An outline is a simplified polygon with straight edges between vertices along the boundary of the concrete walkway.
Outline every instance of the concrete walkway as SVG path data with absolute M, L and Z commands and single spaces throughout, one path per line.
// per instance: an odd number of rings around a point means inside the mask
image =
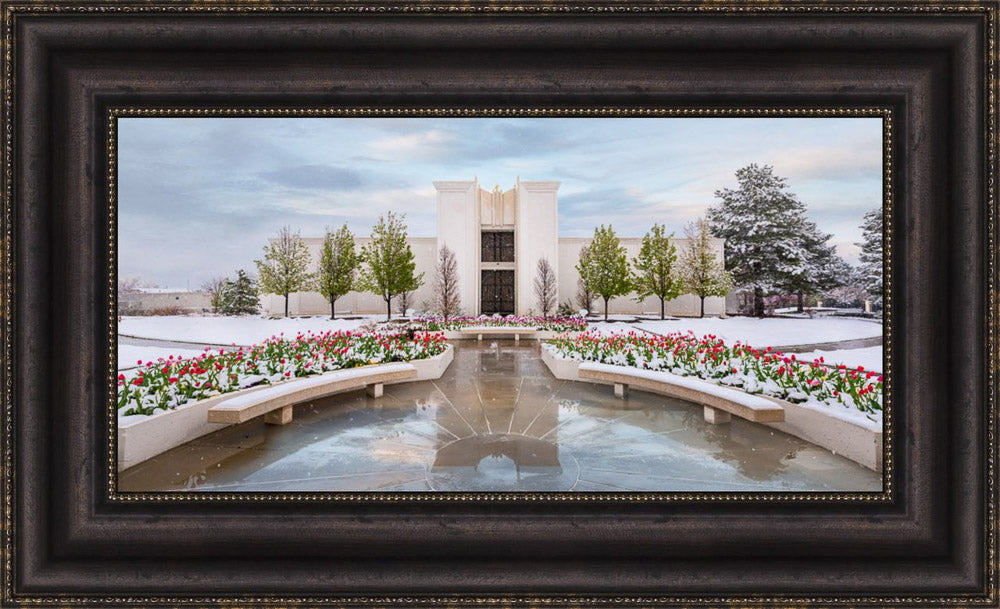
M 386 386 L 383 397 L 371 398 L 360 390 L 297 405 L 292 423 L 282 427 L 266 426 L 259 419 L 224 429 L 167 452 L 120 474 L 120 490 L 289 491 L 735 491 L 870 491 L 882 488 L 879 475 L 814 445 L 763 426 L 736 419 L 725 425 L 707 425 L 699 405 L 637 391 L 620 401 L 609 386 L 556 380 L 541 361 L 537 341 L 455 341 L 455 360 L 440 380 Z
M 174 340 L 141 337 L 123 334 L 118 334 L 118 343 L 121 344 L 137 346 L 147 346 L 169 348 L 202 350 L 206 348 L 230 350 L 238 349 L 241 345 L 234 345 L 230 344 L 226 345 L 221 344 Z

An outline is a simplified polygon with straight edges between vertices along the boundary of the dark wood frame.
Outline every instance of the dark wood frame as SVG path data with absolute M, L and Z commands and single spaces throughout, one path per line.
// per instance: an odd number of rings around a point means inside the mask
M 600 604 L 605 605 L 996 605 L 996 184 L 997 2 L 794 4 L 555 4 L 500 7 L 488 4 L 278 5 L 96 2 L 69 4 L 0 0 L 3 12 L 4 321 L 3 330 L 3 605 L 349 604 L 372 605 Z M 891 396 L 894 404 L 890 492 L 879 498 L 812 496 L 633 496 L 576 500 L 532 494 L 485 498 L 339 496 L 338 501 L 284 495 L 217 501 L 115 495 L 105 472 L 110 438 L 105 413 L 113 355 L 107 315 L 114 298 L 109 241 L 109 108 L 144 108 L 429 108 L 617 108 L 637 113 L 656 108 L 714 108 L 725 115 L 758 114 L 768 109 L 888 108 L 893 118 L 891 249 Z

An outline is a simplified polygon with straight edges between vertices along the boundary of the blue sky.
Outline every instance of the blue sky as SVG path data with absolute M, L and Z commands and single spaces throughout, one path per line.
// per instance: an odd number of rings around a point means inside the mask
M 810 216 L 832 239 L 847 261 L 856 262 L 862 214 L 881 205 L 881 120 L 876 118 L 655 118 L 555 119 L 383 118 L 131 118 L 119 120 L 119 277 L 140 277 L 148 284 L 193 289 L 212 276 L 233 275 L 238 267 L 252 271 L 267 239 L 284 223 L 308 237 L 321 237 L 325 228 L 347 223 L 357 235 L 367 235 L 380 214 L 390 210 L 405 213 L 411 236 L 435 236 L 435 180 L 478 180 L 485 189 L 510 188 L 516 180 L 559 180 L 560 236 L 590 236 L 596 224 L 611 223 L 620 236 L 640 236 L 656 221 L 682 236 L 684 225 L 716 203 L 715 190 L 735 186 L 735 170 L 750 163 L 770 164 L 808 208 Z

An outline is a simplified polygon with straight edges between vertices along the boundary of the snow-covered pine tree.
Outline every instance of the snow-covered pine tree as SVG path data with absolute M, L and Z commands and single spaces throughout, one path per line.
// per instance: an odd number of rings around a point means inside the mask
M 846 262 L 837 254 L 835 246 L 828 243 L 832 235 L 821 232 L 815 223 L 804 219 L 797 231 L 801 240 L 802 247 L 806 256 L 800 271 L 789 276 L 783 287 L 790 293 L 797 297 L 797 310 L 801 313 L 804 309 L 804 296 L 813 295 L 835 288 L 840 285 L 849 277 L 850 269 Z
M 802 272 L 808 258 L 798 231 L 802 227 L 805 207 L 792 193 L 787 192 L 787 180 L 774 175 L 772 167 L 752 164 L 737 171 L 738 188 L 717 190 L 715 195 L 720 201 L 718 205 L 709 209 L 707 216 L 714 236 L 725 239 L 725 267 L 731 272 L 736 285 L 753 291 L 753 315 L 764 317 L 764 295 L 778 290 L 790 277 Z
M 863 286 L 863 274 L 860 267 L 847 264 L 842 284 L 825 291 L 822 295 L 823 300 L 831 306 L 841 307 L 860 308 L 867 297 L 867 292 Z
M 651 295 L 659 298 L 661 319 L 665 319 L 665 302 L 673 299 L 681 294 L 681 284 L 675 265 L 677 258 L 676 248 L 670 241 L 674 234 L 666 235 L 665 227 L 654 222 L 652 229 L 643 236 L 638 256 L 632 262 L 635 271 L 634 286 L 637 293 L 636 300 L 641 302 Z
M 700 317 L 704 317 L 704 306 L 705 298 L 711 296 L 726 296 L 732 288 L 732 277 L 712 250 L 710 226 L 706 218 L 700 218 L 684 226 L 688 244 L 681 250 L 678 272 L 685 292 L 693 294 L 700 298 Z
M 292 232 L 290 226 L 284 226 L 279 230 L 277 239 L 264 247 L 265 255 L 263 259 L 254 261 L 258 268 L 260 289 L 265 293 L 277 294 L 284 297 L 284 316 L 288 317 L 289 294 L 311 288 L 312 278 L 308 271 L 311 259 L 307 248 L 298 232 Z
M 247 274 L 244 270 L 240 269 L 237 273 L 235 281 L 227 281 L 223 289 L 220 311 L 226 315 L 235 315 L 254 314 L 259 311 L 259 296 L 256 283 Z
M 579 260 L 577 270 L 592 291 L 603 298 L 605 320 L 608 319 L 610 298 L 629 294 L 633 289 L 633 279 L 626 249 L 621 244 L 612 227 L 602 225 L 595 229 L 594 236 L 589 246 L 589 255 L 587 260 Z
M 862 241 L 854 244 L 861 248 L 859 259 L 863 286 L 875 305 L 881 307 L 883 296 L 883 213 L 882 208 L 876 208 L 866 213 L 861 226 L 862 234 Z
M 321 251 L 319 267 L 316 280 L 316 289 L 330 301 L 331 319 L 335 319 L 335 301 L 349 292 L 353 287 L 356 271 L 359 265 L 359 261 L 355 246 L 354 236 L 345 224 L 334 232 L 327 229 Z
M 381 216 L 378 223 L 372 232 L 370 242 L 362 248 L 363 265 L 358 278 L 358 289 L 375 293 L 382 297 L 386 305 L 387 320 L 391 319 L 391 305 L 393 297 L 418 289 L 423 282 L 423 273 L 415 274 L 415 262 L 414 255 L 407 241 L 407 230 L 401 217 L 390 211 L 386 216 Z

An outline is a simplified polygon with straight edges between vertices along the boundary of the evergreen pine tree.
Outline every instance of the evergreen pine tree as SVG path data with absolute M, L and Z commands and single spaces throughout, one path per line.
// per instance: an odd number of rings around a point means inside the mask
M 797 297 L 797 311 L 803 312 L 804 296 L 817 294 L 844 284 L 850 270 L 846 262 L 837 255 L 835 246 L 827 242 L 832 236 L 824 233 L 812 222 L 803 219 L 797 231 L 805 257 L 802 265 L 798 272 L 790 274 L 783 287 Z
M 373 231 L 369 243 L 363 247 L 361 256 L 363 263 L 358 280 L 358 289 L 379 294 L 386 303 L 387 320 L 391 319 L 391 305 L 393 297 L 417 289 L 423 282 L 423 273 L 415 275 L 415 265 L 414 256 L 407 240 L 407 231 L 402 219 L 391 211 L 386 216 L 382 216 Z
M 854 244 L 861 248 L 859 258 L 862 283 L 869 296 L 877 306 L 881 306 L 883 294 L 883 211 L 878 208 L 865 213 L 861 227 L 862 233 L 862 241 Z
M 330 303 L 331 319 L 335 319 L 335 301 L 349 292 L 353 287 L 356 271 L 359 265 L 359 260 L 355 248 L 355 240 L 346 223 L 334 232 L 327 230 L 321 252 L 319 267 L 317 277 L 317 288 L 320 293 L 324 294 Z
M 256 284 L 243 269 L 239 269 L 236 280 L 232 281 L 227 280 L 222 292 L 220 311 L 226 315 L 256 314 L 259 309 L 259 297 Z
M 255 260 L 258 269 L 260 288 L 263 292 L 277 294 L 283 296 L 285 301 L 284 316 L 288 317 L 289 301 L 289 294 L 309 289 L 312 279 L 307 269 L 311 261 L 307 247 L 297 232 L 293 233 L 289 226 L 280 228 L 277 238 L 264 248 L 265 255 L 263 260 Z
M 751 289 L 754 297 L 753 313 L 759 317 L 764 317 L 764 294 L 776 291 L 788 283 L 790 277 L 802 272 L 809 258 L 796 231 L 803 227 L 805 207 L 793 194 L 787 192 L 787 180 L 774 175 L 772 167 L 752 164 L 737 171 L 738 188 L 717 190 L 715 196 L 721 201 L 718 205 L 709 209 L 707 215 L 714 236 L 725 239 L 725 266 L 732 274 L 734 281 L 738 286 Z
M 610 298 L 629 294 L 632 290 L 632 274 L 626 249 L 621 244 L 612 227 L 602 225 L 595 229 L 594 236 L 589 245 L 589 254 L 586 260 L 582 259 L 577 263 L 577 270 L 592 292 L 602 297 L 604 301 L 604 314 L 607 321 Z
M 637 293 L 636 299 L 640 302 L 650 296 L 657 296 L 660 301 L 661 320 L 665 318 L 665 302 L 673 299 L 681 294 L 681 283 L 676 273 L 675 264 L 677 260 L 676 248 L 670 241 L 673 235 L 666 236 L 664 226 L 654 223 L 652 229 L 643 236 L 639 253 L 633 261 L 633 265 L 636 271 L 634 287 Z
M 725 296 L 732 288 L 732 277 L 723 267 L 722 263 L 712 250 L 710 227 L 706 219 L 700 218 L 684 227 L 688 242 L 680 254 L 679 272 L 684 290 L 700 298 L 700 317 L 704 317 L 704 306 L 705 298 L 711 296 Z

